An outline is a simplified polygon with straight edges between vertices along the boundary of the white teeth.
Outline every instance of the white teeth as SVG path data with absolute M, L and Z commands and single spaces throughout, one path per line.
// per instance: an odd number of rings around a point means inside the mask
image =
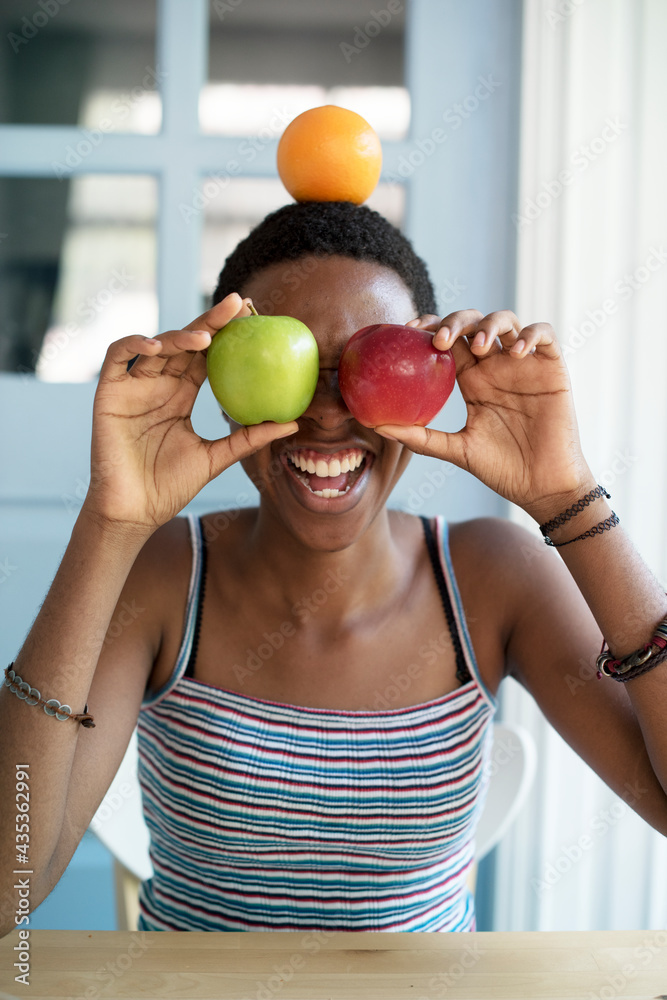
M 311 458 L 307 458 L 302 454 L 290 453 L 289 457 L 295 467 L 304 473 L 317 476 L 321 478 L 334 477 L 353 471 L 362 465 L 365 457 L 363 453 L 345 455 L 343 459 L 333 458 L 328 461 L 322 458 L 316 461 Z
M 345 490 L 341 491 L 337 489 L 327 489 L 315 491 L 314 490 L 310 490 L 312 494 L 325 498 L 333 498 L 345 494 L 349 491 L 350 487 L 348 486 Z

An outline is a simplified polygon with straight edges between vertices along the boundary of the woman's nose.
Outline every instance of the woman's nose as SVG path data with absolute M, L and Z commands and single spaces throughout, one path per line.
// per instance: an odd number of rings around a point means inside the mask
M 337 369 L 324 368 L 319 371 L 318 380 L 314 396 L 308 408 L 303 415 L 304 418 L 315 421 L 319 426 L 329 428 L 334 427 L 351 418 L 351 414 L 345 405 L 339 390 Z

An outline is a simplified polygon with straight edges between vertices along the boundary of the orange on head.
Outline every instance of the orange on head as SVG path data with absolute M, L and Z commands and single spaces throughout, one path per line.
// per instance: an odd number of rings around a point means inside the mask
M 286 128 L 278 144 L 277 163 L 280 178 L 288 191 L 296 201 L 347 201 L 362 205 L 376 187 L 381 172 L 382 154 L 380 140 L 372 127 L 359 114 L 337 106 L 328 105 L 307 110 L 295 118 Z

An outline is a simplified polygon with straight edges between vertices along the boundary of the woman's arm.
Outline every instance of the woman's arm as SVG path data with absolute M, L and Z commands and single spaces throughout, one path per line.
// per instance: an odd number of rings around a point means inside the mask
M 40 705 L 28 706 L 3 686 L 0 696 L 0 729 L 2 736 L 0 791 L 3 803 L 0 842 L 1 892 L 0 935 L 12 930 L 18 900 L 12 872 L 19 867 L 30 871 L 30 904 L 32 910 L 51 891 L 65 868 L 118 768 L 137 719 L 141 697 L 160 637 L 154 631 L 155 617 L 149 614 L 105 648 L 109 626 L 137 596 L 142 571 L 127 579 L 145 538 L 136 532 L 123 533 L 81 513 L 56 576 L 13 669 L 47 700 L 53 698 L 70 705 L 73 713 L 83 713 L 86 702 L 95 722 L 95 729 L 85 729 L 72 720 L 60 721 L 46 715 Z M 29 811 L 23 815 L 7 805 L 16 801 L 16 768 L 21 764 L 28 777 Z M 28 863 L 22 866 L 17 846 L 26 844 Z M 101 669 L 97 693 L 91 690 L 97 666 Z M 98 694 L 103 677 L 107 677 L 105 696 Z
M 0 696 L 0 787 L 4 803 L 15 803 L 16 764 L 29 764 L 31 904 L 34 908 L 48 893 L 62 873 L 112 779 L 134 728 L 144 688 L 161 640 L 160 588 L 173 586 L 167 569 L 155 572 L 175 515 L 212 479 L 230 465 L 277 438 L 294 432 L 296 425 L 265 424 L 239 430 L 214 442 L 203 440 L 193 431 L 189 416 L 206 374 L 204 351 L 214 333 L 241 310 L 242 300 L 234 293 L 182 330 L 165 333 L 159 341 L 130 336 L 110 346 L 101 372 L 93 412 L 91 484 L 57 576 L 15 662 L 15 671 L 46 699 L 56 698 L 79 715 L 88 701 L 96 728 L 84 730 L 72 720 L 60 721 L 46 715 L 41 706 L 22 703 L 4 684 Z M 6 933 L 13 927 L 17 896 L 14 888 L 18 838 L 16 810 L 3 808 L 0 821 L 0 931 Z M 116 637 L 108 628 L 125 612 L 133 621 Z M 146 609 L 135 620 L 127 608 Z M 128 371 L 128 360 L 138 355 L 138 359 Z
M 657 624 L 667 613 L 667 596 L 634 547 L 620 523 L 610 531 L 563 545 L 557 550 L 577 585 L 610 649 L 616 658 L 622 658 L 642 647 L 652 638 Z M 657 777 L 667 797 L 667 725 L 665 719 L 667 700 L 667 662 L 663 662 L 650 671 L 624 684 L 607 677 L 595 678 L 597 687 L 623 687 L 641 727 L 646 749 Z M 572 520 L 552 533 L 554 541 L 565 542 L 588 530 L 611 515 L 611 507 L 605 499 L 600 499 Z M 539 522 L 548 520 L 553 514 L 541 507 L 530 512 Z M 570 498 L 558 498 L 559 511 L 550 505 L 554 514 L 567 509 L 574 501 Z M 596 486 L 590 480 L 579 488 L 579 498 Z M 667 835 L 667 826 L 661 830 Z
M 490 535 L 487 544 L 496 552 L 494 579 L 502 567 L 512 567 L 507 583 L 511 596 L 509 657 L 513 674 L 532 692 L 543 711 L 567 740 L 620 795 L 638 780 L 645 789 L 631 805 L 666 835 L 667 827 L 667 664 L 624 684 L 593 673 L 603 634 L 614 656 L 621 657 L 647 644 L 667 610 L 666 595 L 619 526 L 554 550 L 517 527 L 496 522 L 496 543 Z M 568 373 L 552 328 L 542 322 L 523 328 L 512 312 L 497 312 L 486 317 L 471 309 L 444 318 L 423 317 L 411 324 L 434 332 L 434 346 L 453 351 L 457 367 L 457 380 L 467 407 L 467 425 L 456 433 L 392 426 L 375 429 L 408 445 L 414 451 L 443 459 L 467 470 L 542 523 L 554 518 L 597 485 L 581 451 Z M 598 500 L 552 533 L 554 542 L 566 542 L 609 517 L 611 512 L 604 500 Z M 594 678 L 569 689 L 567 677 L 576 677 L 583 661 Z M 542 556 L 525 560 L 525 550 L 534 552 L 536 544 Z
M 563 738 L 618 795 L 656 829 L 667 836 L 667 795 L 661 781 L 664 775 L 664 723 L 658 719 L 660 699 L 664 705 L 667 665 L 659 665 L 655 670 L 624 685 L 609 678 L 597 679 L 595 662 L 601 646 L 601 629 L 572 575 L 558 554 L 523 528 L 509 522 L 495 519 L 482 519 L 465 524 L 466 554 L 478 564 L 479 578 L 498 581 L 506 643 L 506 669 L 533 697 L 547 719 Z M 663 692 L 656 697 L 649 691 L 640 706 L 634 693 L 654 678 Z M 583 541 L 594 545 L 605 535 Z M 651 744 L 660 743 L 657 754 Z M 641 638 L 632 649 L 647 640 Z M 624 544 L 632 548 L 626 537 Z

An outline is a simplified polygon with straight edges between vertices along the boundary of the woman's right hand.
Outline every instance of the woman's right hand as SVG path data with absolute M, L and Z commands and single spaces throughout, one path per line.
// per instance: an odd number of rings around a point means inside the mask
M 177 515 L 203 487 L 233 463 L 248 456 L 274 440 L 296 432 L 297 422 L 287 424 L 265 423 L 239 429 L 225 437 L 209 442 L 194 432 L 190 419 L 196 396 L 206 377 L 205 351 L 217 331 L 237 315 L 250 315 L 245 301 L 234 292 L 182 330 L 166 332 L 157 341 L 136 335 L 124 338 L 110 345 L 101 370 L 94 403 L 91 464 L 91 481 L 82 511 L 116 527 L 144 531 L 148 534 Z M 127 362 L 138 357 L 128 372 Z

